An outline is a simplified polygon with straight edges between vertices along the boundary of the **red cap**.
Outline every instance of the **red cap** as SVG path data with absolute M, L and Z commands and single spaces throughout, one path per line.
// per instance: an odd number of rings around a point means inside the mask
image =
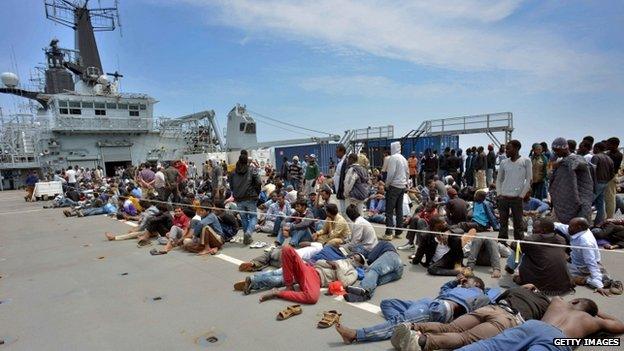
M 347 293 L 344 288 L 341 281 L 333 281 L 329 283 L 328 288 L 328 294 L 332 295 L 341 296 L 346 294 Z

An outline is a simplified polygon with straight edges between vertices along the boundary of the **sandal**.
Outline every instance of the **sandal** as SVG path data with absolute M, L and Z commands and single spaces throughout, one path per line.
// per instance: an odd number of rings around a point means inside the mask
M 340 320 L 341 314 L 339 313 L 335 310 L 329 310 L 331 311 L 327 311 L 323 312 L 323 318 L 318 322 L 317 327 L 323 329 L 328 328 L 335 324 L 338 324 Z
M 137 246 L 137 247 L 141 248 L 140 247 L 148 246 L 151 245 L 151 240 L 147 239 L 148 240 L 142 240 L 138 241 Z
M 167 251 L 162 250 L 162 251 L 155 248 L 154 248 L 150 250 L 150 254 L 153 255 L 160 255 L 167 254 Z
M 254 272 L 255 270 L 255 265 L 251 262 L 244 262 L 239 265 L 239 271 L 244 272 Z
M 244 295 L 249 295 L 251 292 L 251 281 L 250 277 L 246 277 L 245 281 L 240 281 L 234 284 L 234 290 L 243 292 Z
M 300 305 L 296 304 L 298 305 L 293 305 L 289 306 L 285 309 L 279 312 L 276 318 L 279 321 L 287 319 L 293 316 L 298 315 L 302 313 L 302 309 Z

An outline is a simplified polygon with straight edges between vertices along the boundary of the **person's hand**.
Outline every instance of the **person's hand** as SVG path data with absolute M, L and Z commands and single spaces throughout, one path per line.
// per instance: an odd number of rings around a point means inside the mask
M 608 297 L 612 295 L 612 294 L 609 289 L 600 288 L 598 289 L 597 289 L 593 292 L 600 294 L 600 295 Z
M 537 290 L 537 288 L 534 284 L 528 283 L 530 284 L 526 284 L 522 285 L 522 287 L 533 291 Z
M 314 233 L 313 235 L 312 233 L 312 239 L 315 241 L 317 241 L 318 235 L 318 233 Z
M 459 273 L 458 275 L 457 273 L 456 280 L 461 283 L 461 282 L 465 279 L 467 278 L 462 274 L 464 273 Z
M 574 277 L 573 279 L 573 283 L 576 285 L 585 285 L 587 279 L 584 277 Z

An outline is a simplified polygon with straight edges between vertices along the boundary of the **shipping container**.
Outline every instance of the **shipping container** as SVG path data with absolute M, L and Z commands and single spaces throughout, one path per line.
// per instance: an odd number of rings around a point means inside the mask
M 459 136 L 455 135 L 446 135 L 444 136 L 432 136 L 415 138 L 376 140 L 369 141 L 365 144 L 364 149 L 368 156 L 372 167 L 379 168 L 383 165 L 384 151 L 390 151 L 390 144 L 395 141 L 401 141 L 401 152 L 407 159 L 413 151 L 420 155 L 422 153 L 427 149 L 436 150 L 440 153 L 447 147 L 453 149 L 457 149 L 459 146 Z
M 314 154 L 316 157 L 321 172 L 328 175 L 330 159 L 337 162 L 335 154 L 338 144 L 334 143 L 331 144 L 325 143 L 320 144 L 313 144 L 293 146 L 283 147 L 275 147 L 273 153 L 275 160 L 276 170 L 279 171 L 283 164 L 284 157 L 290 162 L 294 156 L 298 156 L 300 161 L 302 161 L 304 156 Z

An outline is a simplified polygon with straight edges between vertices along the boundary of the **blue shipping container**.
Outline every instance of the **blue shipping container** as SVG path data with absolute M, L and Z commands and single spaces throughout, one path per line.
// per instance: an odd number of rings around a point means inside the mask
M 380 168 L 383 163 L 383 152 L 386 150 L 390 151 L 390 144 L 395 141 L 400 141 L 402 153 L 406 158 L 410 156 L 411 152 L 415 152 L 418 154 L 424 153 L 426 149 L 436 150 L 440 153 L 447 147 L 454 149 L 459 148 L 459 136 L 455 135 L 449 135 L 447 136 L 433 136 L 414 138 L 399 139 L 373 140 L 368 142 L 364 150 L 367 154 L 371 163 L 371 166 Z
M 298 156 L 300 161 L 302 161 L 304 156 L 312 154 L 316 155 L 317 162 L 322 173 L 327 174 L 329 169 L 330 158 L 336 163 L 337 162 L 335 154 L 338 144 L 335 143 L 331 144 L 322 143 L 324 144 L 314 144 L 283 147 L 275 147 L 274 151 L 275 153 L 276 168 L 279 172 L 283 164 L 284 156 L 290 162 L 294 156 Z

